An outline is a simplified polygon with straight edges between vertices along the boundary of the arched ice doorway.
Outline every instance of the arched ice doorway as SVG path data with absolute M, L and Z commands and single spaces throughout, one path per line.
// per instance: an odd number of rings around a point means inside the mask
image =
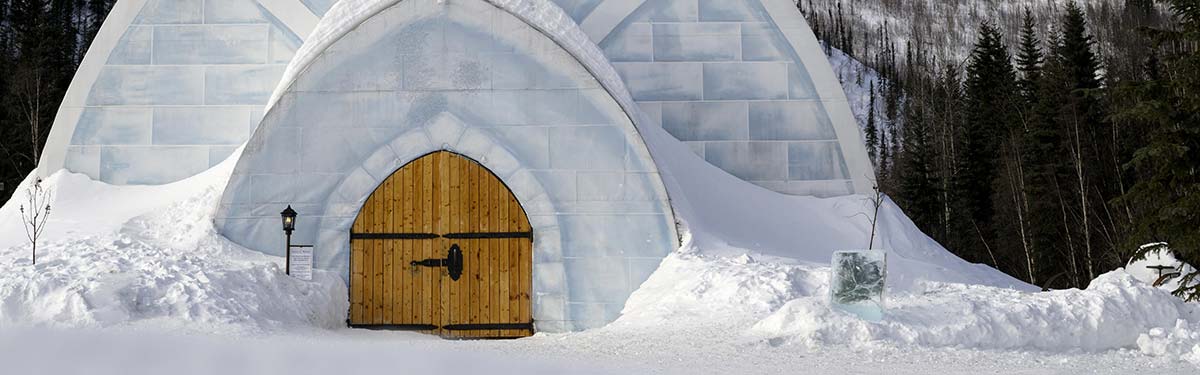
M 497 175 L 519 200 L 534 234 L 532 261 L 532 316 L 538 332 L 578 331 L 602 326 L 618 318 L 628 297 L 678 244 L 673 211 L 661 175 L 634 121 L 643 118 L 613 70 L 561 9 L 545 0 L 522 1 L 342 0 L 329 12 L 343 16 L 325 18 L 313 33 L 328 36 L 311 40 L 290 66 L 263 120 L 248 143 L 223 194 L 214 221 L 220 233 L 239 245 L 282 256 L 283 242 L 277 213 L 289 204 L 300 213 L 293 241 L 314 244 L 314 266 L 352 280 L 350 235 L 367 199 L 402 165 L 436 151 L 451 151 L 475 160 Z
M 355 327 L 411 330 L 458 338 L 512 338 L 533 334 L 531 302 L 533 233 L 528 219 L 513 193 L 491 172 L 473 160 L 452 152 L 438 151 L 412 161 L 384 180 L 365 202 L 351 230 L 350 324 Z

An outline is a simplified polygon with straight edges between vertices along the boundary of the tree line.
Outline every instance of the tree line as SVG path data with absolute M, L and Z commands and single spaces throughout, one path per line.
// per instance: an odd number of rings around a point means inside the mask
M 1123 19 L 1137 22 L 1120 37 L 1128 49 L 1102 47 L 1095 35 L 1101 27 L 1091 24 L 1084 8 L 1071 0 L 1050 18 L 1025 8 L 1014 36 L 993 19 L 980 22 L 966 60 L 946 59 L 955 54 L 927 50 L 933 46 L 909 39 L 900 53 L 885 37 L 865 56 L 859 58 L 882 76 L 879 85 L 873 85 L 864 131 L 882 191 L 894 199 L 921 229 L 967 261 L 988 264 L 1027 282 L 1048 288 L 1084 287 L 1099 274 L 1125 265 L 1145 243 L 1166 242 L 1187 262 L 1200 265 L 1200 48 L 1200 0 L 1163 0 L 1170 14 L 1158 18 L 1156 4 L 1136 0 L 1126 2 Z M 840 9 L 819 15 L 807 11 L 829 48 L 857 50 Z M 1179 291 L 1200 300 L 1200 289 Z M 1052 28 L 1042 28 L 1040 19 L 1052 19 Z
M 7 201 L 20 183 L 36 166 L 60 104 L 84 54 L 116 0 L 0 0 L 0 73 L 0 118 L 0 196 Z

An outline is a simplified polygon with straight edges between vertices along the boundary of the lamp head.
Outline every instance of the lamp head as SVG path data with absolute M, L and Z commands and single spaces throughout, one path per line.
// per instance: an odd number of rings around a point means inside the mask
M 295 221 L 297 216 L 297 212 L 289 205 L 281 213 L 282 223 L 284 231 L 289 235 L 294 231 L 295 227 Z

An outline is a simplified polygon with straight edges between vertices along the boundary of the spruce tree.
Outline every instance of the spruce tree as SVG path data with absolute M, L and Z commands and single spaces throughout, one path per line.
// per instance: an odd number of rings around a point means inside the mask
M 1200 92 L 1200 42 L 1200 4 L 1193 0 L 1167 0 L 1179 21 L 1179 30 L 1158 29 L 1152 32 L 1155 48 L 1164 55 L 1157 69 L 1164 73 L 1151 75 L 1142 82 L 1126 85 L 1118 90 L 1119 94 L 1136 98 L 1131 105 L 1123 108 L 1113 116 L 1118 119 L 1142 124 L 1141 129 L 1148 134 L 1148 142 L 1134 153 L 1127 166 L 1140 174 L 1137 183 L 1118 200 L 1136 208 L 1134 228 L 1126 246 L 1133 247 L 1152 242 L 1167 242 L 1182 260 L 1193 265 L 1200 264 L 1200 232 L 1196 226 L 1200 221 Z M 1193 301 L 1200 301 L 1200 270 L 1186 275 L 1177 294 Z
M 965 86 L 966 94 L 966 117 L 962 133 L 962 151 L 954 181 L 955 197 L 961 215 L 956 222 L 959 226 L 955 232 L 961 241 L 957 244 L 964 247 L 973 253 L 976 261 L 988 260 L 995 266 L 996 258 L 991 248 L 993 239 L 992 227 L 994 208 L 992 202 L 996 175 L 997 149 L 998 139 L 1007 133 L 1008 127 L 1012 125 L 1013 99 L 1016 92 L 1015 74 L 999 29 L 986 21 L 980 27 L 978 40 L 968 62 Z
M 1089 31 L 1085 14 L 1075 1 L 1069 1 L 1066 6 L 1061 29 L 1062 30 L 1059 51 L 1076 89 L 1094 89 L 1100 87 L 1101 81 L 1098 75 L 1100 68 L 1100 61 L 1094 50 L 1096 40 Z
M 870 97 L 867 112 L 867 118 L 865 128 L 865 143 L 870 158 L 877 167 L 879 166 L 879 149 L 880 143 L 878 131 L 879 131 L 876 121 L 875 111 L 876 105 L 876 97 L 874 80 L 870 83 L 869 92 Z
M 1031 11 L 1026 7 L 1022 24 L 1018 54 L 1016 60 L 1017 66 L 1022 75 L 1018 81 L 1023 96 L 1027 102 L 1031 102 L 1036 88 L 1036 82 L 1040 79 L 1041 69 L 1044 57 L 1036 31 L 1034 18 Z
M 1099 59 L 1095 51 L 1095 40 L 1088 30 L 1088 25 L 1083 10 L 1073 1 L 1067 3 L 1061 26 L 1062 34 L 1054 52 L 1067 80 L 1065 84 L 1071 89 L 1071 93 L 1064 101 L 1058 102 L 1060 113 L 1055 120 L 1064 127 L 1065 157 L 1071 161 L 1071 196 L 1068 201 L 1077 213 L 1077 222 L 1072 224 L 1072 229 L 1078 232 L 1083 259 L 1082 264 L 1088 281 L 1097 276 L 1101 265 L 1101 244 L 1093 233 L 1100 224 L 1098 220 L 1104 212 L 1111 212 L 1102 198 L 1115 196 L 1119 166 L 1115 164 L 1117 151 L 1108 140 L 1118 138 L 1114 128 L 1103 121 L 1103 113 L 1098 96 L 1101 84 Z M 1115 260 L 1113 266 L 1121 263 Z
M 1052 276 L 1066 271 L 1067 278 L 1058 278 L 1065 283 L 1054 285 L 1042 285 L 1046 287 L 1082 287 L 1086 280 L 1081 279 L 1077 246 L 1077 234 L 1071 230 L 1075 221 L 1068 217 L 1069 208 L 1065 203 L 1070 199 L 1071 161 L 1065 141 L 1067 136 L 1063 106 L 1071 101 L 1073 88 L 1070 77 L 1057 51 L 1060 37 L 1054 36 L 1051 51 L 1043 65 L 1039 79 L 1035 84 L 1030 114 L 1026 121 L 1020 149 L 1025 162 L 1024 172 L 1027 192 L 1029 196 L 1029 234 L 1031 246 L 1036 249 L 1058 250 L 1055 259 L 1043 259 L 1040 263 L 1048 267 L 1041 271 Z M 1052 255 L 1043 251 L 1043 257 Z
M 917 99 L 915 95 L 903 103 L 905 117 L 902 141 L 902 152 L 898 157 L 898 164 L 902 165 L 903 173 L 897 176 L 897 197 L 904 205 L 906 213 L 918 227 L 927 233 L 933 233 L 939 225 L 940 207 L 940 194 L 934 169 L 935 158 L 930 129 L 930 122 L 925 101 Z M 928 97 L 922 91 L 920 97 Z
M 878 183 L 882 190 L 886 191 L 885 187 L 889 181 L 892 167 L 891 164 L 892 161 L 890 149 L 882 146 L 889 143 L 889 138 L 887 130 L 880 130 L 880 141 L 878 169 L 877 175 Z

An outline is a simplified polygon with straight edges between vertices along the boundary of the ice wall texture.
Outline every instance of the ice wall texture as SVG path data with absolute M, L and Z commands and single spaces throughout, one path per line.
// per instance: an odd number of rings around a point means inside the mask
M 161 184 L 177 181 L 203 171 L 225 159 L 237 147 L 246 141 L 261 119 L 263 107 L 302 40 L 257 0 L 124 0 L 116 6 L 105 27 L 121 34 L 109 51 L 88 52 L 107 57 L 104 61 L 85 61 L 75 80 L 91 73 L 94 80 L 80 87 L 74 83 L 62 110 L 46 149 L 50 157 L 59 156 L 62 167 L 111 184 Z M 94 48 L 104 50 L 101 34 Z M 296 0 L 288 0 L 305 12 L 309 11 Z M 264 0 L 275 4 L 282 0 Z
M 708 162 L 744 180 L 785 194 L 831 196 L 869 192 L 870 168 L 853 118 L 848 116 L 844 95 L 814 84 L 813 74 L 832 76 L 827 62 L 811 68 L 804 61 L 793 42 L 801 42 L 800 48 L 820 49 L 813 39 L 809 45 L 802 44 L 804 38 L 786 32 L 811 34 L 794 6 L 784 5 L 784 10 L 796 14 L 771 14 L 761 0 L 555 0 L 585 27 L 616 68 L 641 108 L 658 124 Z M 780 27 L 779 20 L 801 24 L 797 27 Z M 589 26 L 607 23 L 615 25 L 611 30 Z M 829 108 L 840 106 L 845 113 L 830 113 Z M 835 130 L 835 125 L 843 127 L 843 135 Z
M 329 11 L 342 17 L 322 20 L 290 68 L 260 128 L 248 143 L 220 203 L 216 222 L 221 233 L 237 243 L 273 254 L 283 254 L 283 241 L 278 214 L 288 203 L 300 213 L 295 243 L 316 243 L 317 266 L 348 274 L 349 230 L 364 201 L 379 184 L 401 166 L 432 151 L 449 150 L 475 159 L 497 175 L 515 194 L 534 226 L 534 316 L 540 331 L 578 330 L 603 325 L 617 317 L 630 293 L 656 269 L 664 256 L 677 247 L 673 216 L 661 178 L 635 126 L 616 99 L 581 61 L 603 65 L 603 60 L 580 58 L 543 33 L 548 30 L 576 31 L 573 22 L 547 0 L 509 1 L 502 8 L 482 0 L 453 0 L 439 5 L 437 0 L 342 0 Z M 529 18 L 546 22 L 535 27 L 525 23 Z M 505 9 L 522 9 L 521 19 Z

